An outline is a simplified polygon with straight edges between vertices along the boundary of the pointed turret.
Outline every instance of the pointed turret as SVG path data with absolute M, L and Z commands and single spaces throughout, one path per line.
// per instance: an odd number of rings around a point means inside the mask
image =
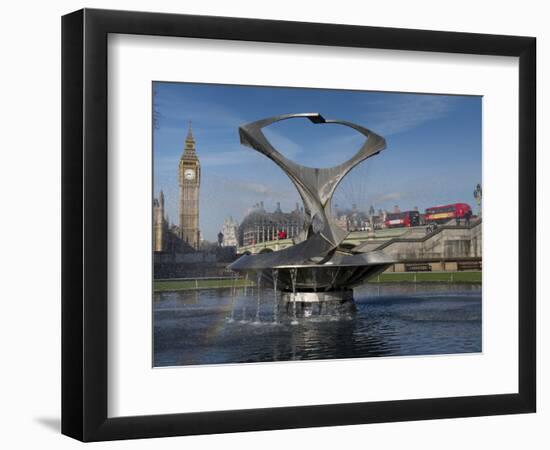
M 196 151 L 196 145 L 192 130 L 191 122 L 189 122 L 189 127 L 187 136 L 185 140 L 184 146 L 184 150 L 182 154 L 181 159 L 193 160 L 197 158 Z
M 192 132 L 192 123 L 193 122 L 189 121 L 188 126 L 188 133 L 186 139 L 186 140 L 190 140 L 194 142 L 194 138 Z
M 164 195 L 161 189 L 158 199 L 156 198 L 153 199 L 153 249 L 157 252 L 161 252 L 165 250 L 166 244 L 166 234 L 167 228 L 165 219 L 164 214 L 165 214 L 164 207 Z

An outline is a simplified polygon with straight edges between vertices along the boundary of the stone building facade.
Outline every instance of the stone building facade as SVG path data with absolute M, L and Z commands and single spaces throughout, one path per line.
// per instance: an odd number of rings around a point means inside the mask
M 164 203 L 164 196 L 163 191 L 160 191 L 159 198 L 153 198 L 153 252 L 160 252 L 165 251 L 167 244 L 168 224 L 165 216 Z
M 199 250 L 200 246 L 199 213 L 199 199 L 200 179 L 201 173 L 199 160 L 197 156 L 195 142 L 190 124 L 189 129 L 185 142 L 184 150 L 179 163 L 178 179 L 179 183 L 179 227 L 180 239 L 191 246 L 194 250 Z
M 302 230 L 304 222 L 304 213 L 297 203 L 295 210 L 287 213 L 282 211 L 279 202 L 274 212 L 267 212 L 262 201 L 250 211 L 242 221 L 239 227 L 238 233 L 239 233 L 238 239 L 241 246 L 252 245 L 267 241 L 272 241 L 280 238 L 280 233 L 286 238 L 295 238 Z
M 164 192 L 160 191 L 158 198 L 153 198 L 153 252 L 158 253 L 188 253 L 198 251 L 200 247 L 199 212 L 199 196 L 201 171 L 200 164 L 196 151 L 195 140 L 193 136 L 191 126 L 190 126 L 185 142 L 183 152 L 178 165 L 179 200 L 179 225 L 171 225 L 166 217 Z
M 221 232 L 223 236 L 223 239 L 221 245 L 223 247 L 238 247 L 238 222 L 231 217 L 225 219 L 222 228 Z

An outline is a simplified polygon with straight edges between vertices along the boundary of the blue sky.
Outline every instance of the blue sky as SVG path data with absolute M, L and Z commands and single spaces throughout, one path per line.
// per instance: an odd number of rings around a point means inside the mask
M 375 208 L 389 209 L 398 204 L 403 211 L 418 206 L 422 211 L 427 207 L 445 203 L 464 202 L 475 205 L 472 193 L 476 184 L 481 182 L 481 97 L 313 89 L 260 87 L 154 82 L 154 102 L 158 115 L 158 125 L 154 132 L 154 193 L 164 190 L 168 217 L 177 223 L 177 169 L 188 127 L 191 120 L 202 171 L 200 198 L 200 228 L 206 240 L 214 240 L 225 218 L 231 216 L 240 221 L 255 202 L 264 201 L 266 209 L 273 210 L 279 200 L 284 211 L 293 209 L 300 200 L 296 190 L 283 172 L 263 155 L 239 143 L 238 126 L 263 118 L 289 113 L 318 112 L 326 118 L 352 121 L 386 137 L 387 149 L 364 162 L 351 172 L 337 189 L 333 202 L 343 209 L 357 203 L 359 208 L 366 209 L 372 204 Z M 364 137 L 344 126 L 315 125 L 304 119 L 294 119 L 274 124 L 263 130 L 266 136 L 278 150 L 300 164 L 315 167 L 331 167 L 351 157 L 361 147 Z

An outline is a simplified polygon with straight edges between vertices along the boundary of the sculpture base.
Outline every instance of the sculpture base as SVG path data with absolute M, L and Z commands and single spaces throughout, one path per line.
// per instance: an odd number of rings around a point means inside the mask
M 285 305 L 287 314 L 296 318 L 301 317 L 317 317 L 321 316 L 334 318 L 343 317 L 350 317 L 354 313 L 356 309 L 353 297 L 353 290 L 349 290 L 320 292 L 310 292 L 312 291 L 292 293 L 288 292 L 283 292 L 281 298 Z
M 282 300 L 286 303 L 293 303 L 295 302 L 299 304 L 322 303 L 326 302 L 337 303 L 353 302 L 353 290 L 349 289 L 345 290 L 339 291 L 315 292 L 298 292 L 294 293 L 290 292 L 282 292 Z

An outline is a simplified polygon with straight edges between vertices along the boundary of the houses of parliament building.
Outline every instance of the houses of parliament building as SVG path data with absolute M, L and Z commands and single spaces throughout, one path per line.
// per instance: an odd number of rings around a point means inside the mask
M 178 164 L 178 182 L 179 188 L 178 211 L 178 221 L 177 225 L 170 224 L 166 216 L 164 192 L 160 191 L 158 197 L 153 199 L 153 251 L 162 257 L 162 253 L 177 254 L 198 252 L 201 248 L 201 238 L 199 226 L 199 199 L 201 176 L 201 168 L 191 127 L 190 125 L 184 144 L 184 148 Z M 243 219 L 240 225 L 231 218 L 225 220 L 222 229 L 220 247 L 231 247 L 235 248 L 241 245 L 249 245 L 279 238 L 279 233 L 283 233 L 286 238 L 294 238 L 303 227 L 303 211 L 296 204 L 296 210 L 289 212 L 282 212 L 279 202 L 274 212 L 266 212 L 262 201 L 256 205 Z
M 179 198 L 178 203 L 178 225 L 170 226 L 166 217 L 164 193 L 160 190 L 159 197 L 153 199 L 153 252 L 187 253 L 199 250 L 200 246 L 199 213 L 199 196 L 201 173 L 200 163 L 196 151 L 196 145 L 190 124 L 183 151 L 179 162 L 178 169 Z

